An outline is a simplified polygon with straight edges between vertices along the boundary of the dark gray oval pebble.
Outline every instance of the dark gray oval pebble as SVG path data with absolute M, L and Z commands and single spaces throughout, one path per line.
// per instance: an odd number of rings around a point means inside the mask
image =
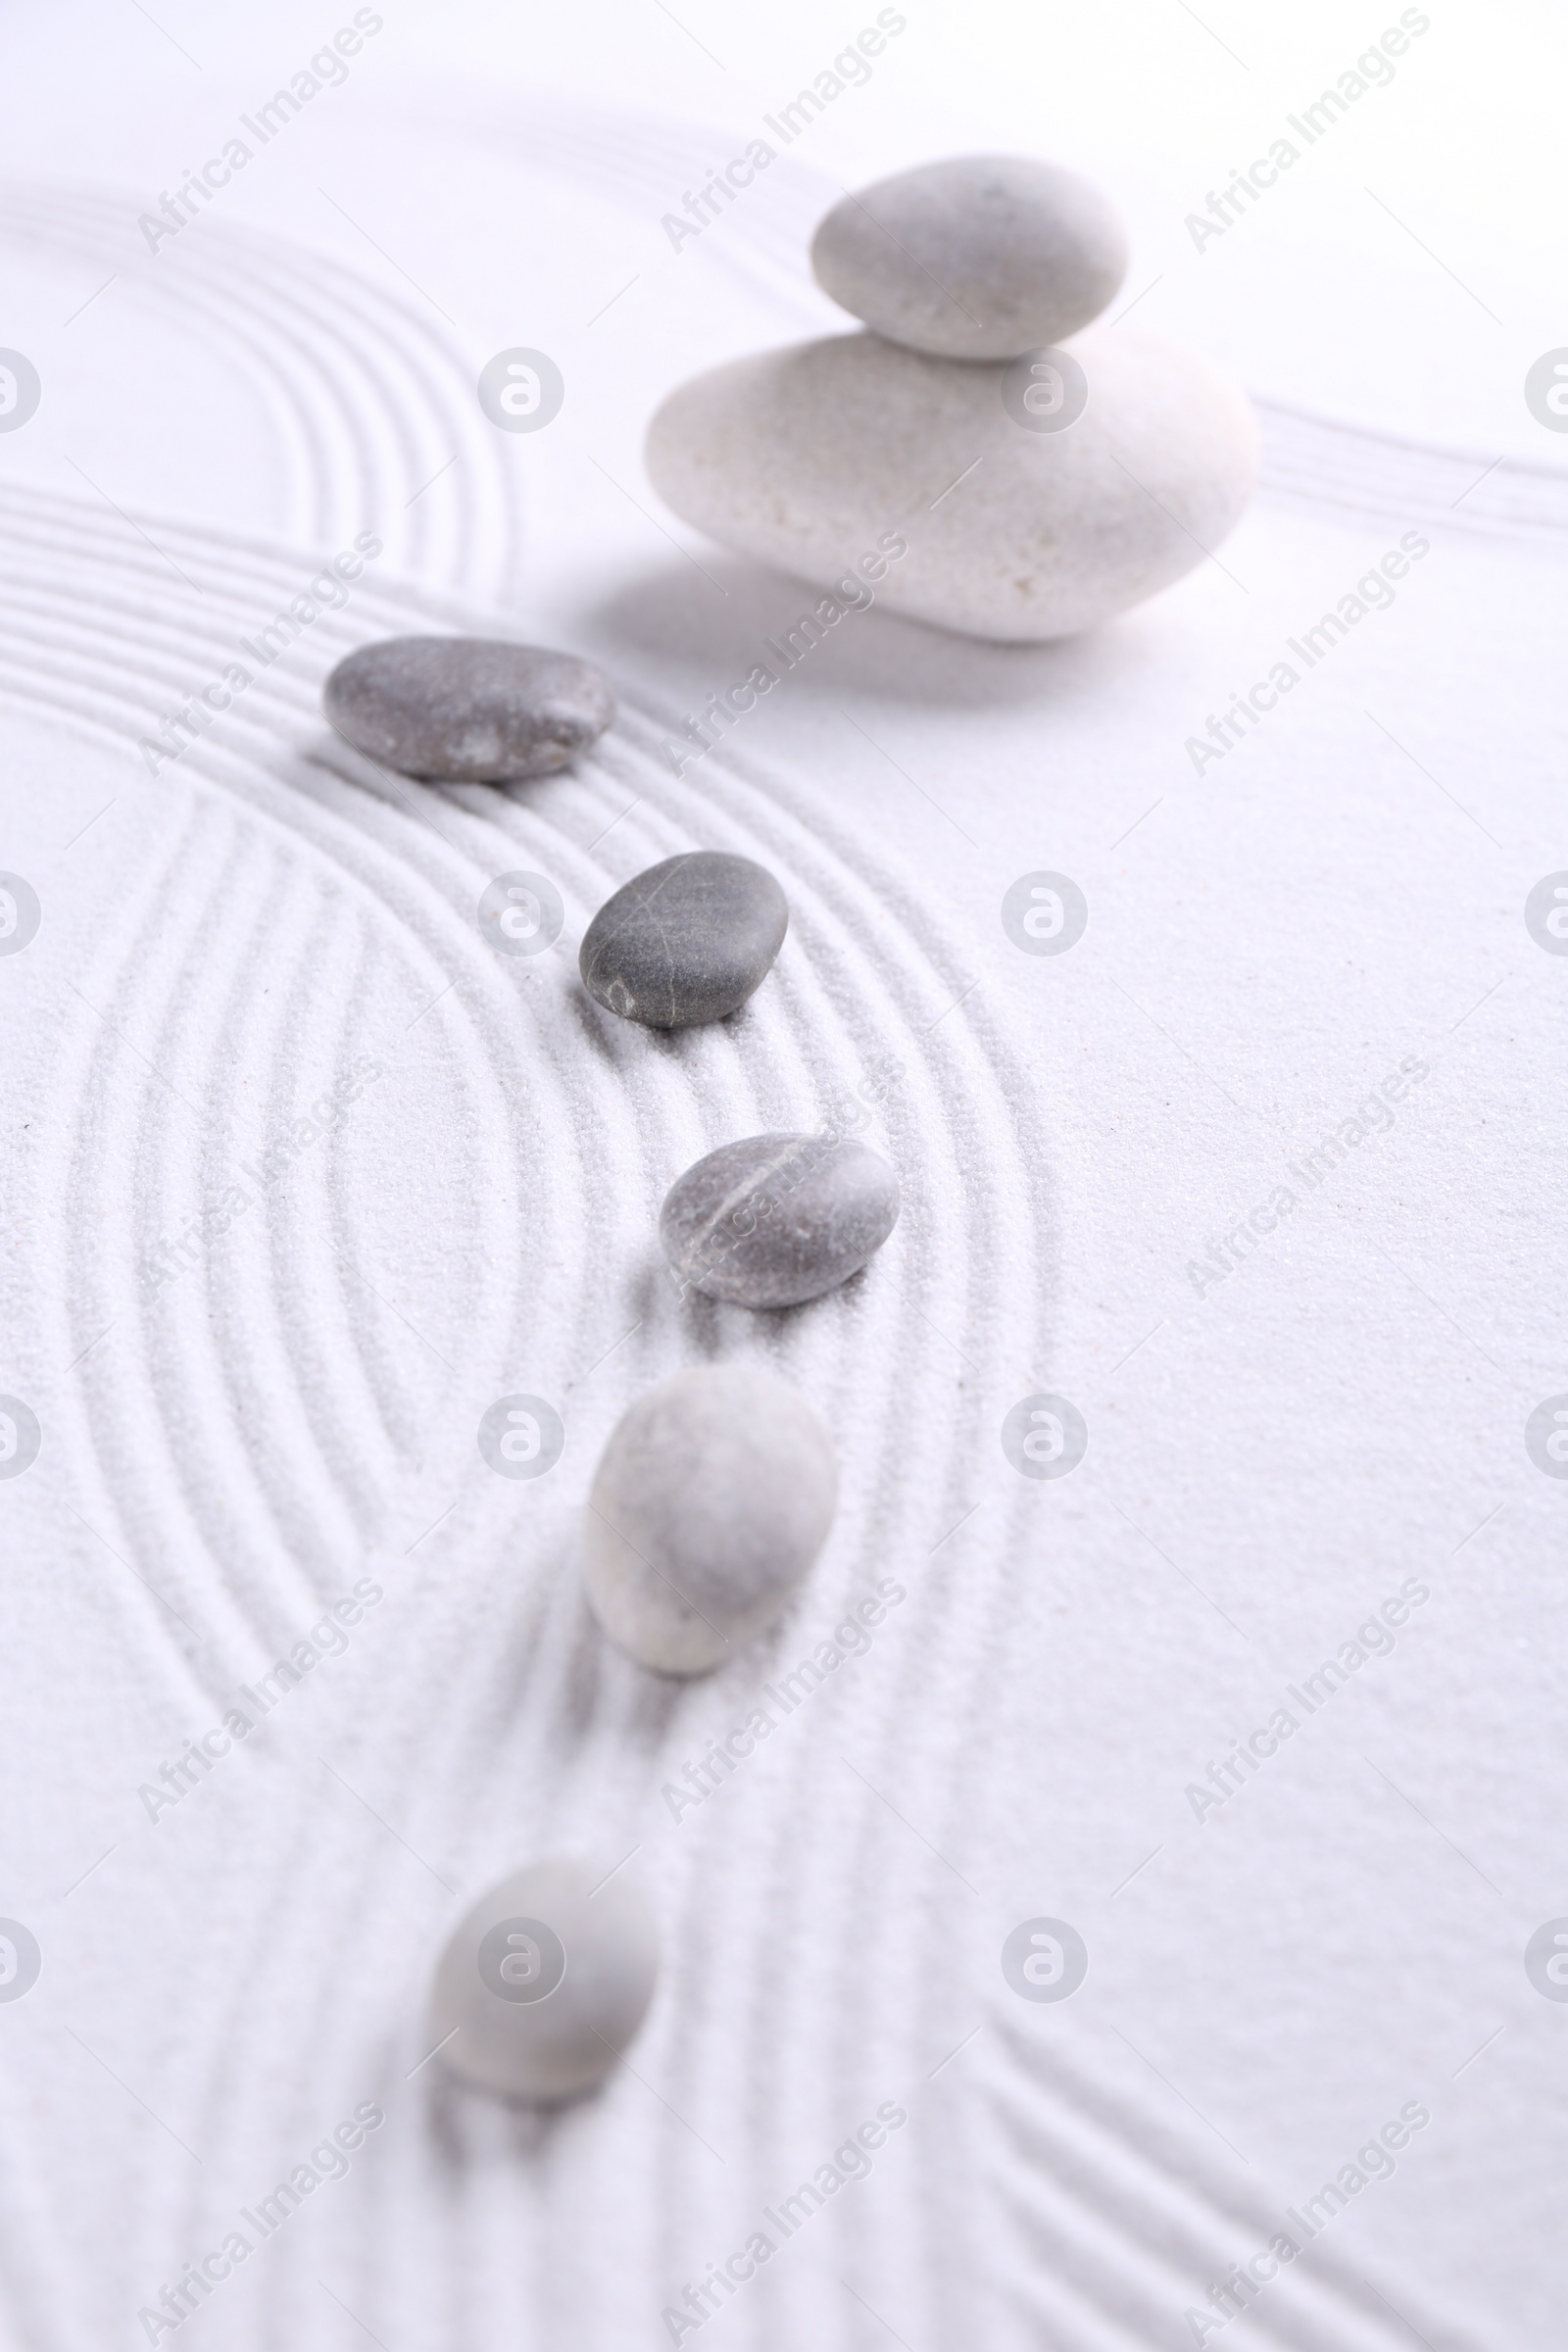
M 323 689 L 323 710 L 334 728 L 367 756 L 413 777 L 469 783 L 504 783 L 542 776 L 560 768 L 596 740 L 614 716 L 614 690 L 597 666 L 569 654 L 489 639 L 411 636 L 386 640 L 360 649 L 336 665 Z
M 595 1001 L 618 1015 L 656 1028 L 676 1028 L 718 1020 L 738 1009 L 752 995 L 775 960 L 788 926 L 788 905 L 778 884 L 766 870 L 746 857 L 696 851 L 662 861 L 626 883 L 596 912 L 583 938 L 579 960 L 583 983 Z
M 806 1134 L 770 1133 L 724 1145 L 690 1167 L 669 1191 L 660 1216 L 660 1240 L 667 1259 L 684 1281 L 709 1296 L 753 1307 L 782 1307 L 812 1298 L 841 1284 L 864 1265 L 890 1235 L 900 1212 L 900 1189 L 896 1172 L 880 1155 L 858 1142 Z

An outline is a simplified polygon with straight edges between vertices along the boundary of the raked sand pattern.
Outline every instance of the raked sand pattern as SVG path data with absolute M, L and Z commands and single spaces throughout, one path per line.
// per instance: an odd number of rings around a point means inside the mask
M 267 542 L 18 485 L 0 494 L 0 691 L 17 755 L 135 799 L 87 905 L 40 871 L 46 928 L 19 964 L 6 1166 L 8 1379 L 43 1421 L 43 1456 L 5 1500 L 28 1559 L 17 1631 L 53 1680 L 83 1863 L 115 1849 L 67 1904 L 24 1830 L 16 1887 L 46 1946 L 46 1971 L 3 2056 L 50 2166 L 0 2137 L 0 2253 L 14 2336 L 31 2348 L 137 2341 L 136 2316 L 367 2106 L 384 2116 L 214 2291 L 189 2339 L 232 2346 L 520 2342 L 630 2347 L 670 2340 L 662 2313 L 761 2229 L 778 2250 L 698 2334 L 735 2347 L 1031 2345 L 1118 2352 L 1180 2340 L 1181 2313 L 1286 2226 L 1255 2174 L 1093 2016 L 1015 2002 L 995 1962 L 1017 1912 L 1013 1768 L 1053 1633 L 1038 1487 L 1011 1476 L 994 1435 L 1019 1393 L 1052 1382 L 1056 1234 L 1051 1105 L 891 842 L 865 838 L 823 780 L 726 742 L 677 781 L 661 747 L 680 713 L 628 691 L 617 726 L 568 773 L 514 790 L 425 788 L 372 767 L 322 726 L 319 684 L 345 651 L 381 633 L 494 626 L 520 564 L 519 522 L 460 363 L 420 315 L 314 257 L 233 231 L 203 330 L 264 353 L 290 448 L 290 531 Z M 797 1612 L 712 1683 L 685 1690 L 640 1675 L 593 1631 L 574 1576 L 574 1521 L 603 1440 L 636 1393 L 683 1364 L 745 1353 L 786 1374 L 834 1430 L 844 1478 L 838 1524 Z M 600 2099 L 552 2119 L 461 2093 L 420 2045 L 427 1971 L 464 1904 L 519 1860 L 577 1848 L 634 1872 L 658 1913 L 666 1964 L 647 2029 Z M 898 1166 L 905 1212 L 867 1279 L 777 1319 L 676 1295 L 656 1244 L 657 1204 L 683 1166 L 736 1134 L 848 1123 Z M 592 912 L 628 874 L 695 844 L 758 858 L 785 887 L 792 927 L 773 976 L 723 1030 L 658 1036 L 601 1016 L 576 983 L 576 946 Z M 1251 2335 L 1294 2352 L 1460 2351 L 1472 2340 L 1400 2279 L 1386 2300 L 1332 2237 L 1257 2300 Z M 137 750 L 341 549 L 374 526 L 364 573 L 141 791 Z M 137 1788 L 234 1708 L 345 1593 L 378 1593 L 244 1740 L 152 1817 Z M 692 1808 L 662 1791 L 823 1642 L 836 1652 L 743 1769 Z M 566 1428 L 561 1463 L 536 1484 L 495 1477 L 475 1445 L 482 1412 L 513 1391 L 552 1399 Z M 475 918 L 486 885 L 514 869 L 547 875 L 565 906 L 552 950 L 500 958 Z M 3 230 L 90 254 L 103 202 L 60 195 L 0 213 Z M 762 2217 L 826 2167 L 844 2180 L 787 2237 Z M 905 2115 L 859 2179 L 832 2153 L 889 2105 Z M 833 1630 L 886 1579 L 900 1593 L 864 1648 Z M 112 1724 L 70 1695 L 77 1682 L 136 1694 Z M 458 447 L 458 497 L 401 504 Z M 1050 1491 L 1055 1545 L 1091 1504 L 1068 1484 Z

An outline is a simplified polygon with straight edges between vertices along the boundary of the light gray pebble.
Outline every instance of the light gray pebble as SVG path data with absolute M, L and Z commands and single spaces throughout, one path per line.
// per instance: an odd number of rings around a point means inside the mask
M 489 2091 L 544 2105 L 570 2099 L 598 2084 L 635 2034 L 652 1998 L 659 1963 L 657 1933 L 644 1901 L 627 1880 L 609 1876 L 614 1865 L 553 1857 L 513 1873 L 473 1905 L 449 1938 L 435 1973 L 429 2004 L 429 2032 L 445 2065 L 465 2082 Z
M 794 1388 L 770 1372 L 751 1364 L 725 1363 L 681 1372 L 641 1396 L 621 1417 L 599 1461 L 585 1516 L 581 1566 L 587 1598 L 606 1633 L 633 1660 L 665 1674 L 687 1676 L 705 1673 L 728 1659 L 774 1619 L 809 1569 L 826 1538 L 837 1500 L 837 1470 L 832 1445 L 819 1417 Z
M 579 962 L 583 983 L 596 1002 L 624 1018 L 665 1030 L 719 1020 L 738 1009 L 752 995 L 775 960 L 788 927 L 789 907 L 777 881 L 763 867 L 741 856 L 705 851 L 682 854 L 653 866 L 626 883 L 594 914 L 582 941 Z
M 471 783 L 504 783 L 540 777 L 563 767 L 600 736 L 615 714 L 614 693 L 607 677 L 593 663 L 565 653 L 490 639 L 409 636 L 365 646 L 341 662 L 326 680 L 322 706 L 328 721 L 355 748 L 400 772 L 422 779 Z
M 896 1172 L 879 1154 L 858 1141 L 808 1134 L 769 1133 L 724 1145 L 688 1168 L 665 1197 L 660 1219 L 660 1241 L 670 1265 L 688 1284 L 710 1297 L 756 1308 L 780 1308 L 818 1297 L 862 1268 L 889 1236 L 900 1212 L 900 1190 Z
M 1011 359 L 1058 341 L 1093 319 L 1110 302 L 1125 273 L 1129 254 L 1125 232 L 1112 207 L 1095 187 L 1067 170 L 1032 159 L 980 155 L 910 169 L 845 198 L 822 220 L 811 246 L 811 268 L 826 293 L 884 336 L 929 354 L 958 359 Z

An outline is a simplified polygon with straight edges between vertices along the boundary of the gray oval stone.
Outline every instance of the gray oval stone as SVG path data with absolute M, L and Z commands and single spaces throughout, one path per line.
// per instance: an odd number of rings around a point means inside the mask
M 776 880 L 761 866 L 742 856 L 695 851 L 663 860 L 635 877 L 612 896 L 592 918 L 582 941 L 579 962 L 583 983 L 596 1002 L 623 1017 L 657 1028 L 675 1028 L 714 1021 L 736 1011 L 752 995 L 775 960 L 788 927 L 788 905 Z
M 1031 159 L 984 156 L 933 163 L 895 175 L 844 199 L 827 214 L 814 235 L 810 259 L 817 280 L 834 300 L 884 336 L 934 356 L 974 360 L 1012 359 L 1056 342 L 1099 316 L 1121 284 L 1128 263 L 1127 237 L 1116 213 L 1096 188 L 1069 171 Z
M 504 783 L 539 777 L 561 768 L 594 742 L 614 717 L 615 700 L 610 681 L 593 663 L 568 654 L 490 639 L 410 636 L 362 647 L 334 667 L 323 689 L 323 710 L 329 722 L 355 748 L 400 772 L 424 779 L 470 783 Z
M 782 1307 L 814 1298 L 862 1268 L 891 1233 L 900 1212 L 900 1187 L 895 1171 L 883 1157 L 858 1142 L 808 1134 L 768 1133 L 722 1146 L 690 1167 L 667 1193 L 660 1217 L 660 1242 L 670 1264 L 686 1283 L 710 1297 L 757 1308 Z
M 837 1469 L 831 1442 L 817 1414 L 790 1385 L 758 1365 L 729 1363 L 687 1370 L 644 1394 L 624 1413 L 599 1460 L 585 1518 L 581 1568 L 588 1601 L 606 1633 L 631 1659 L 667 1675 L 692 1676 L 717 1667 L 774 1619 L 811 1566 L 829 1530 L 837 1500 Z
M 434 1974 L 429 2005 L 429 2032 L 445 2065 L 462 2080 L 482 2089 L 537 2103 L 559 2103 L 596 2086 L 636 2034 L 653 1995 L 659 1959 L 657 1932 L 643 1899 L 625 1880 L 607 1876 L 614 1865 L 553 1857 L 514 1873 L 476 1901 L 451 1936 Z

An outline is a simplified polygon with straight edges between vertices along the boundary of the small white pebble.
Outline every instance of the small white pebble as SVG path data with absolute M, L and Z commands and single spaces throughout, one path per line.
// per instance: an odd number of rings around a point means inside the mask
M 612 1433 L 598 1467 L 585 1515 L 582 1563 L 586 1596 L 605 1631 L 633 1660 L 666 1674 L 690 1676 L 716 1668 L 774 1619 L 811 1566 L 829 1530 L 837 1497 L 837 1469 L 831 1442 L 818 1416 L 795 1390 L 775 1375 L 751 1364 L 721 1364 L 682 1372 L 637 1398 Z
M 1113 209 L 1098 189 L 1068 170 L 1033 159 L 983 154 L 917 166 L 845 197 L 820 221 L 811 248 L 811 268 L 826 293 L 879 333 L 921 352 L 963 360 L 1011 359 L 1060 340 L 1091 321 L 1110 303 L 1126 272 L 1127 235 Z
M 658 1936 L 645 1902 L 612 1865 L 556 1857 L 532 1864 L 502 1881 L 473 1905 L 449 1938 L 435 1973 L 429 2004 L 429 2037 L 447 2068 L 470 2085 L 534 2104 L 559 2104 L 597 2086 L 637 2033 L 652 1997 L 659 1964 Z

